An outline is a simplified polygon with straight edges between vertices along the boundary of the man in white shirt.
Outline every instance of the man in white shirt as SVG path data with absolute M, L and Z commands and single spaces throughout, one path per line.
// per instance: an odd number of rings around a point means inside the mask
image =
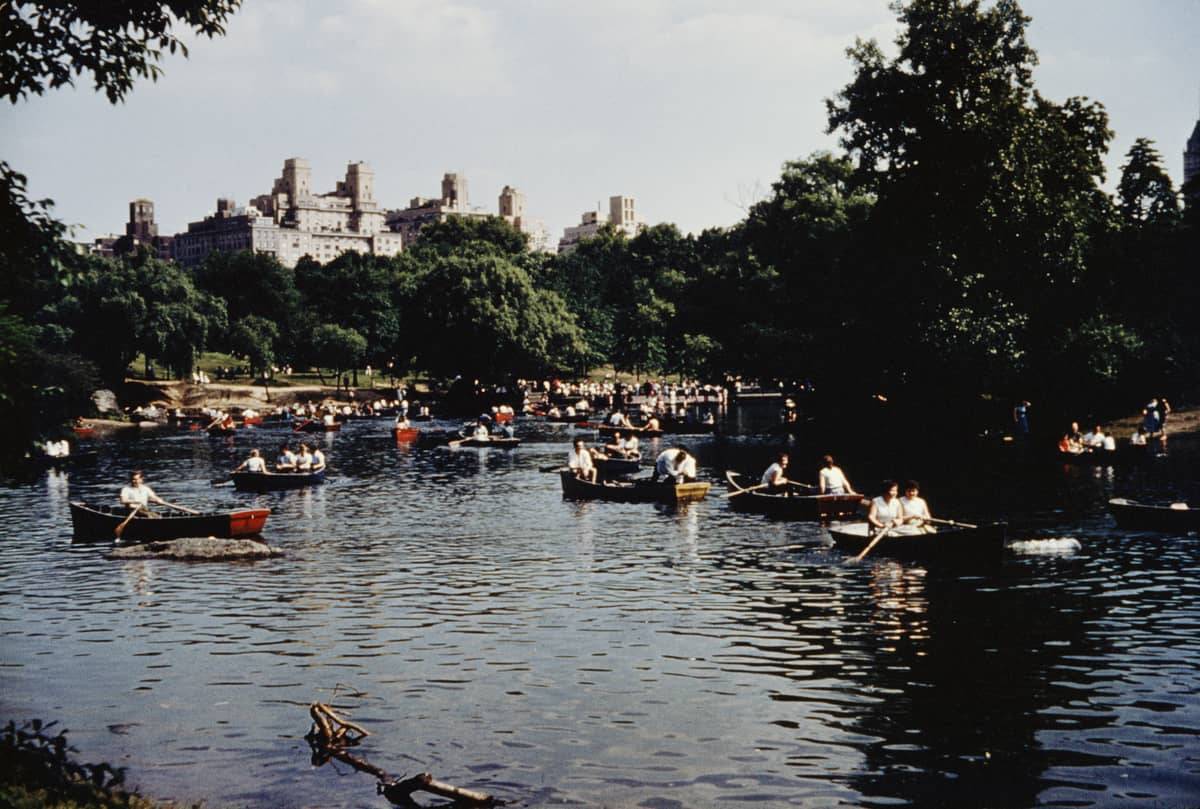
M 586 446 L 586 442 L 581 437 L 574 440 L 573 447 L 568 457 L 568 467 L 574 472 L 576 477 L 593 483 L 597 482 L 597 470 L 594 464 L 590 450 Z
M 672 480 L 676 483 L 682 483 L 686 480 L 694 480 L 697 474 L 696 460 L 682 447 L 674 447 L 666 449 L 657 457 L 655 468 L 655 480 Z
M 785 489 L 789 482 L 785 473 L 789 463 L 789 454 L 781 451 L 776 457 L 775 462 L 770 465 L 762 476 L 760 483 L 770 491 Z
M 132 510 L 139 508 L 144 512 L 150 513 L 147 507 L 152 502 L 166 506 L 168 505 L 165 500 L 158 496 L 144 481 L 143 473 L 138 469 L 131 473 L 130 485 L 122 488 L 119 497 L 121 504 Z
M 823 457 L 824 466 L 819 473 L 819 494 L 855 494 L 852 486 L 840 468 L 834 464 L 834 459 L 829 454 Z

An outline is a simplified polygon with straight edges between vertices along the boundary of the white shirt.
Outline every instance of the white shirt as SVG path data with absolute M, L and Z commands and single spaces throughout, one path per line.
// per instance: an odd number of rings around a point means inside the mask
M 267 470 L 265 460 L 259 456 L 252 456 L 246 460 L 246 471 L 254 473 L 265 473 Z
M 1103 440 L 1103 449 L 1106 451 L 1115 451 L 1117 447 L 1115 437 L 1110 434 L 1106 434 Z
M 637 436 L 631 436 L 621 440 L 620 447 L 626 454 L 634 455 L 639 453 L 639 444 Z
M 898 498 L 889 502 L 883 496 L 879 496 L 873 499 L 872 503 L 875 513 L 875 517 L 878 522 L 885 524 L 896 521 L 900 517 L 901 511 L 901 504 Z
M 693 456 L 689 455 L 677 465 L 677 473 L 684 478 L 689 479 L 693 479 L 697 477 L 697 465 L 696 460 Z
M 572 447 L 568 457 L 568 467 L 575 471 L 590 472 L 594 466 L 591 454 L 586 448 L 580 454 Z
M 836 494 L 843 494 L 847 492 L 848 486 L 844 475 L 838 466 L 822 468 L 819 473 L 820 487 L 821 493 Z
M 312 469 L 317 470 L 324 468 L 326 464 L 326 460 L 324 454 L 320 449 L 315 449 L 312 454 Z
M 491 437 L 488 428 L 484 425 L 480 424 L 474 429 L 473 438 L 480 440 L 487 440 Z
M 931 517 L 926 501 L 922 498 L 918 496 L 913 498 L 903 497 L 899 498 L 901 512 L 904 517 L 920 517 L 926 519 Z
M 1145 446 L 1147 442 L 1145 433 L 1135 432 L 1131 437 L 1131 444 L 1138 446 Z
M 656 458 L 655 471 L 655 477 L 667 476 L 672 477 L 677 476 L 676 458 L 678 451 L 674 449 L 666 449 Z
M 144 483 L 137 486 L 130 485 L 123 487 L 120 493 L 120 503 L 130 506 L 140 506 L 144 507 L 148 505 L 151 498 L 155 498 L 156 496 L 152 489 Z
M 763 474 L 760 482 L 764 485 L 776 485 L 777 479 L 785 476 L 783 466 L 777 462 L 771 464 Z
M 624 422 L 623 414 L 619 412 L 615 412 L 610 416 L 609 420 L 609 424 L 613 426 L 623 426 Z
M 307 470 L 311 469 L 313 458 L 310 452 L 309 454 L 302 453 L 297 456 L 296 463 L 298 470 Z

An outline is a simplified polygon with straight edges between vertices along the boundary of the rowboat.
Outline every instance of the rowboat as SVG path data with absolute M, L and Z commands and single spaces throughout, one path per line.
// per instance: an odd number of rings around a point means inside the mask
M 293 427 L 293 432 L 335 432 L 341 430 L 342 426 L 341 422 L 336 421 L 328 425 L 322 421 L 312 420 L 307 420 Z
M 516 448 L 521 443 L 521 439 L 494 436 L 485 439 L 481 438 L 470 437 L 461 439 L 452 440 L 448 442 L 450 447 L 465 447 L 488 448 L 511 449 Z
M 862 495 L 854 494 L 801 494 L 790 488 L 787 492 L 771 493 L 764 491 L 747 491 L 737 480 L 740 476 L 737 472 L 727 471 L 726 477 L 729 488 L 735 494 L 729 498 L 730 504 L 735 510 L 764 514 L 778 519 L 829 522 L 835 520 L 846 520 L 857 516 L 863 500 Z
M 242 426 L 246 427 L 251 426 L 261 426 L 263 423 L 263 416 L 253 416 L 251 417 L 243 417 L 241 421 Z
M 1200 507 L 1189 507 L 1185 504 L 1156 505 L 1144 504 L 1124 498 L 1113 498 L 1108 501 L 1109 510 L 1120 527 L 1137 530 L 1149 530 L 1173 533 L 1183 533 L 1200 530 Z
M 609 457 L 592 459 L 600 477 L 607 478 L 635 474 L 640 470 L 641 458 L 640 453 L 637 457 L 630 458 Z
M 910 561 L 949 564 L 998 562 L 1002 557 L 1006 536 L 1007 523 L 998 522 L 979 526 L 943 525 L 922 527 L 907 525 L 891 529 L 872 549 L 871 555 L 889 557 Z M 835 547 L 849 554 L 858 555 L 869 545 L 874 537 L 865 521 L 832 524 L 827 528 Z
M 77 437 L 90 437 L 94 435 L 95 429 L 91 427 L 74 427 L 73 431 Z
M 236 489 L 242 491 L 263 492 L 295 489 L 320 484 L 325 481 L 326 469 L 313 472 L 233 472 L 230 476 Z
M 160 517 L 136 516 L 126 524 L 121 536 L 122 542 L 162 541 L 187 537 L 209 537 L 226 538 L 251 537 L 260 534 L 270 513 L 270 509 L 246 509 L 230 512 L 199 514 L 165 514 Z M 129 515 L 128 509 L 88 505 L 82 502 L 71 502 L 70 506 L 74 538 L 81 541 L 92 540 L 111 541 L 115 536 L 115 530 Z
M 235 432 L 237 429 L 237 424 L 230 422 L 227 424 L 221 424 L 211 425 L 206 428 L 209 435 L 224 435 Z
M 609 425 L 600 425 L 597 429 L 600 436 L 611 436 L 616 433 L 636 435 L 643 437 L 661 437 L 665 432 L 661 429 L 648 429 L 644 427 L 634 427 L 632 428 Z
M 702 500 L 707 494 L 712 484 L 705 482 L 693 482 L 678 484 L 668 482 L 656 483 L 649 480 L 622 482 L 610 481 L 602 483 L 593 483 L 576 477 L 573 472 L 565 471 L 560 473 L 564 499 L 604 500 L 618 502 L 658 502 L 670 504 L 683 503 Z
M 411 427 L 405 428 L 394 427 L 392 431 L 393 436 L 398 443 L 405 443 L 414 441 L 418 439 L 420 435 L 420 429 Z

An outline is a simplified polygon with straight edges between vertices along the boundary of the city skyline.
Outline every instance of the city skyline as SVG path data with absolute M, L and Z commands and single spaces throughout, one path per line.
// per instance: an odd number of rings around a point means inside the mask
M 522 189 L 529 214 L 544 221 L 553 238 L 615 194 L 632 195 L 647 223 L 674 222 L 685 232 L 732 224 L 771 187 L 785 161 L 838 145 L 825 129 L 824 101 L 844 86 L 852 70 L 844 51 L 856 38 L 875 38 L 889 51 L 898 26 L 886 0 L 749 3 L 732 13 L 716 3 L 611 3 L 600 9 L 530 1 L 512 9 L 495 3 L 420 4 L 363 0 L 326 4 L 250 0 L 231 20 L 226 38 L 189 42 L 191 58 L 167 57 L 159 83 L 139 82 L 125 104 L 112 107 L 86 83 L 24 101 L 3 111 L 0 155 L 28 178 L 31 197 L 52 197 L 59 218 L 81 226 L 80 240 L 122 231 L 129 200 L 152 198 L 161 233 L 178 233 L 210 211 L 217 196 L 247 201 L 274 176 L 283 157 L 302 156 L 312 161 L 314 187 L 332 187 L 347 161 L 367 161 L 376 173 L 376 197 L 384 207 L 403 207 L 412 196 L 435 196 L 443 173 L 460 172 L 471 178 L 472 202 L 488 210 L 506 184 Z M 1137 136 L 1153 139 L 1175 184 L 1182 182 L 1182 150 L 1200 112 L 1200 59 L 1186 32 L 1200 30 L 1200 4 L 1166 0 L 1145 4 L 1130 16 L 1128 4 L 1074 0 L 1026 0 L 1021 6 L 1032 19 L 1027 36 L 1042 60 L 1034 75 L 1036 88 L 1053 101 L 1080 94 L 1105 104 L 1113 131 L 1106 188 L 1113 189 L 1124 154 Z

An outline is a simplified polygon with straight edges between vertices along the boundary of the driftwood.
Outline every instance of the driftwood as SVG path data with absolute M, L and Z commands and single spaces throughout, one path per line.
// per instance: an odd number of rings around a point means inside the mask
M 315 766 L 320 766 L 332 759 L 344 762 L 357 770 L 374 776 L 378 781 L 377 792 L 394 804 L 409 809 L 420 809 L 412 796 L 413 792 L 422 791 L 454 800 L 454 806 L 475 807 L 503 806 L 504 802 L 487 794 L 454 786 L 434 780 L 431 774 L 424 773 L 408 778 L 394 778 L 384 770 L 347 751 L 344 747 L 355 745 L 363 738 L 370 735 L 367 730 L 335 712 L 328 704 L 312 703 L 309 710 L 313 725 L 306 737 L 313 751 L 312 761 Z

